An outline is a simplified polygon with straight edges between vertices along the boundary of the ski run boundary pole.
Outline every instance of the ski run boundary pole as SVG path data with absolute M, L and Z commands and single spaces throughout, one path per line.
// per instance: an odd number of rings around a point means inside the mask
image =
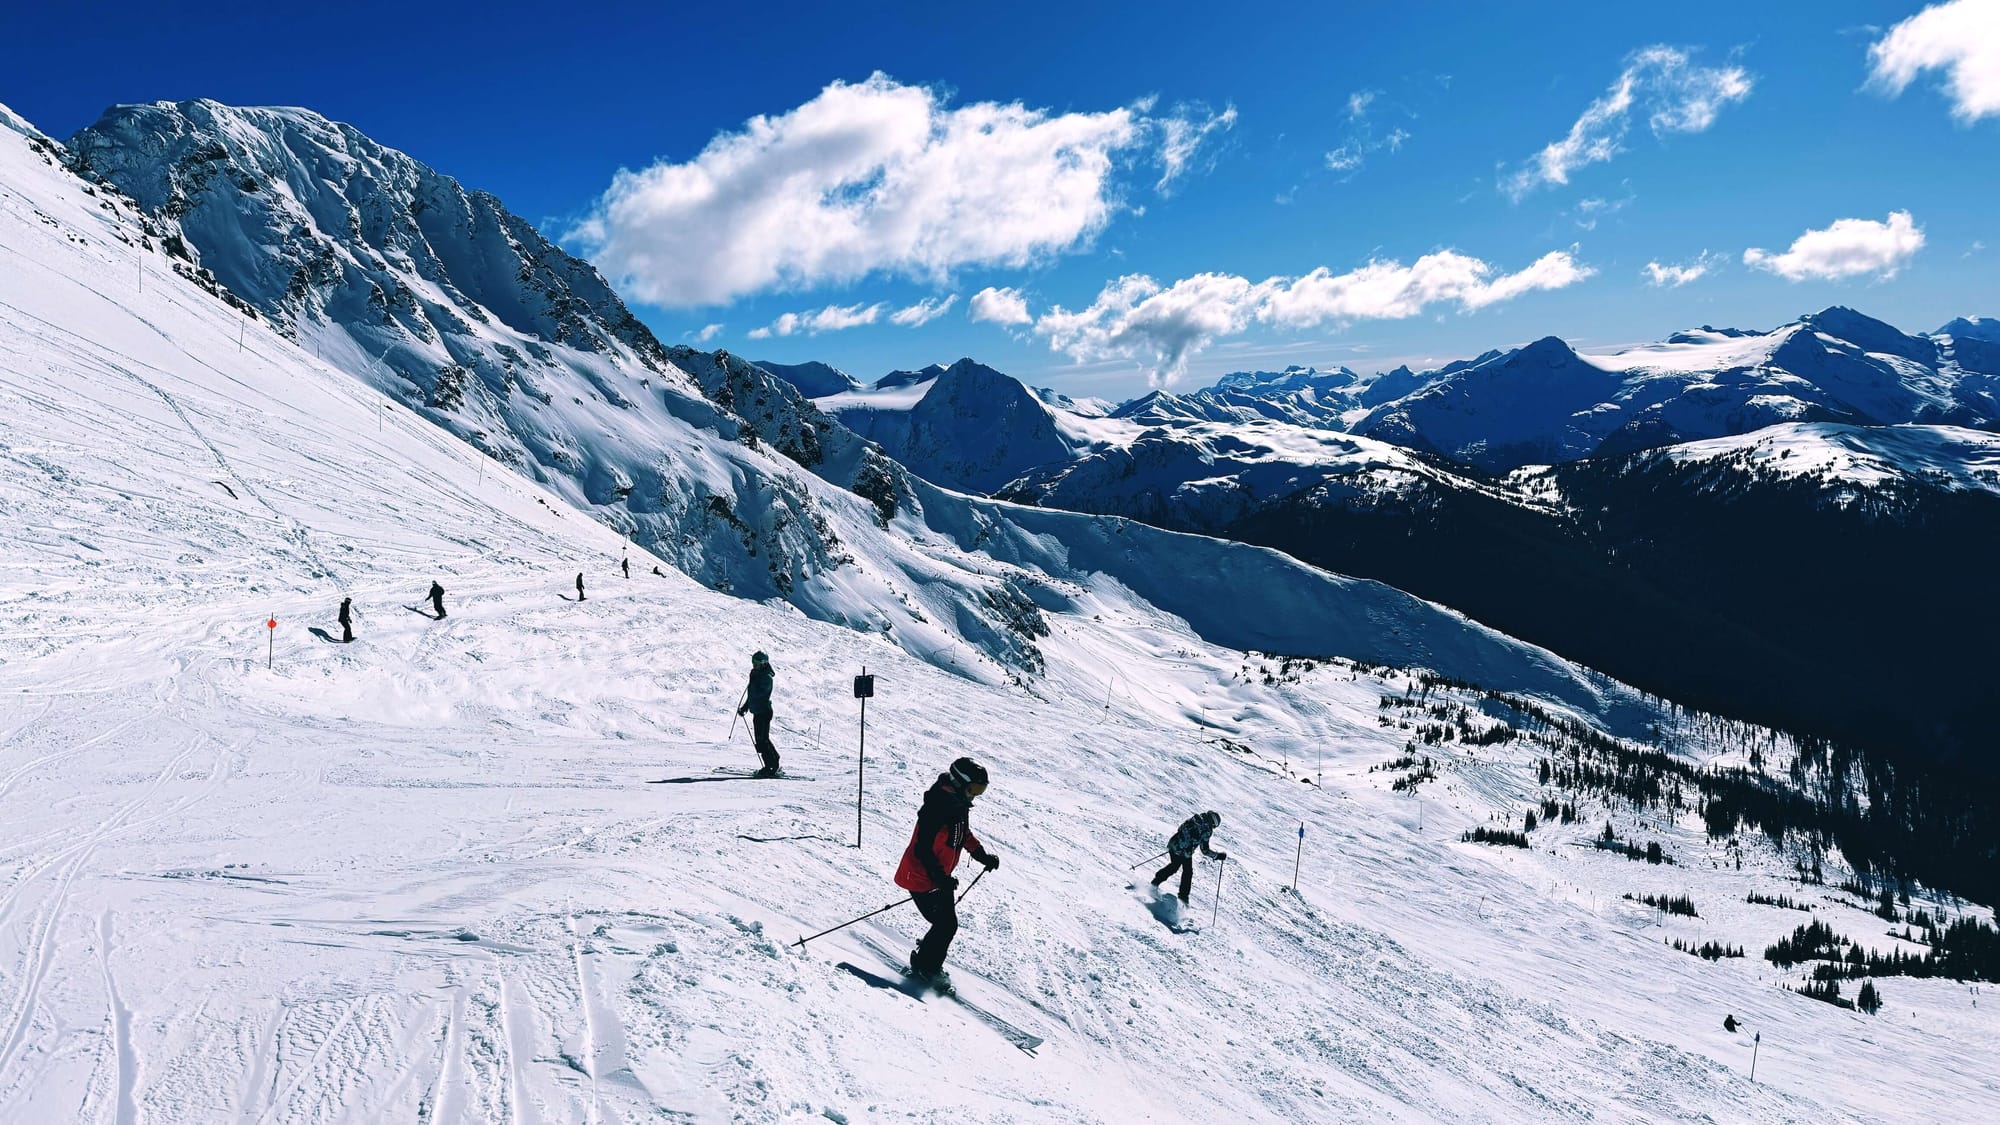
M 1295 865 L 1294 878 L 1292 882 L 1292 890 L 1296 895 L 1299 870 L 1302 859 L 1302 851 L 1305 832 L 1304 822 L 1301 820 L 1298 832 L 1298 846 L 1295 855 Z

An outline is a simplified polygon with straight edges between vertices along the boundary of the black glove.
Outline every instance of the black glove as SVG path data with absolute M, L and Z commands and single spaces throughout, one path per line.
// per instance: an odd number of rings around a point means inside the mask
M 959 885 L 959 881 L 954 875 L 946 874 L 938 884 L 938 889 L 950 892 L 955 892 Z
M 1214 858 L 1218 861 L 1227 861 L 1227 853 L 1219 851 L 1214 854 Z
M 996 855 L 986 854 L 975 858 L 990 872 L 996 869 L 1000 866 L 1000 858 Z
M 745 715 L 748 709 L 746 704 L 745 706 L 739 708 L 736 713 L 739 717 Z

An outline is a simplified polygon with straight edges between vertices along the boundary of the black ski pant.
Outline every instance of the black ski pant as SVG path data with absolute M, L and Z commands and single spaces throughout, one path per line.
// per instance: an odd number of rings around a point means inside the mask
M 342 620 L 341 624 L 343 631 L 343 643 L 350 643 L 353 639 L 353 635 L 351 623 Z
M 1194 866 L 1192 854 L 1185 856 L 1174 856 L 1168 865 L 1155 874 L 1152 880 L 1153 885 L 1157 887 L 1178 869 L 1180 873 L 1179 897 L 1184 904 L 1190 898 Z
M 920 913 L 930 924 L 930 928 L 920 941 L 912 958 L 911 968 L 921 975 L 930 976 L 942 968 L 950 945 L 959 927 L 953 890 L 939 890 L 913 893 L 912 899 Z
M 779 755 L 770 737 L 770 729 L 774 713 L 770 710 L 752 711 L 754 736 L 756 748 L 765 768 L 775 771 L 779 768 Z
M 441 619 L 446 618 L 446 612 L 444 607 L 442 597 L 432 598 L 434 606 L 436 618 Z

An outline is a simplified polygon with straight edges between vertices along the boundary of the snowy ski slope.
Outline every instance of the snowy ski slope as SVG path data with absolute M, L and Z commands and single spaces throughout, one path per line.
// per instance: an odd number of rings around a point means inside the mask
M 1029 690 L 958 676 L 877 636 L 710 591 L 635 552 L 631 580 L 618 578 L 619 537 L 170 273 L 165 257 L 126 246 L 131 218 L 0 129 L 0 1121 L 21 1122 L 1252 1121 L 1992 1120 L 2000 1114 L 1993 1012 L 1950 981 L 1885 981 L 1890 1006 L 1872 1019 L 1788 993 L 1759 959 L 1709 964 L 1665 947 L 1664 936 L 1714 936 L 1760 949 L 1798 916 L 1742 903 L 1746 892 L 1785 893 L 1788 859 L 1752 851 L 1739 872 L 1690 824 L 1657 827 L 1682 863 L 1659 869 L 1576 848 L 1612 810 L 1539 831 L 1532 852 L 1459 843 L 1460 830 L 1521 810 L 1534 790 L 1531 752 L 1435 747 L 1443 778 L 1412 799 L 1370 768 L 1399 755 L 1408 732 L 1380 725 L 1378 701 L 1409 681 L 1322 662 L 1292 682 L 1266 660 L 1213 645 L 1129 581 L 1069 582 Z M 970 896 L 952 962 L 965 995 L 1047 1040 L 1031 1057 L 956 1007 L 871 988 L 835 962 L 887 971 L 867 945 L 906 949 L 917 923 L 907 906 L 800 950 L 793 939 L 901 897 L 888 882 L 923 786 L 958 753 L 979 755 L 996 777 L 973 822 L 1005 864 Z M 1324 589 L 1369 604 L 1354 627 L 1435 629 L 1400 650 L 1477 665 L 1600 717 L 1635 707 L 1630 695 L 1513 646 L 1392 606 L 1360 583 Z M 983 538 L 992 560 L 1078 567 L 1119 554 L 1118 523 L 1028 512 L 1014 525 L 927 493 L 941 553 Z M 1203 863 L 1185 920 L 1125 887 L 1183 816 L 1218 808 L 1227 873 Z M 755 647 L 777 661 L 781 749 L 801 781 L 756 783 L 710 772 L 754 760 L 729 714 Z M 864 664 L 881 679 L 869 712 L 868 801 L 854 848 L 852 675 Z M 1620 895 L 1692 892 L 1704 917 L 1666 922 Z M 357 643 L 322 641 L 343 592 L 357 600 Z M 1827 901 L 1820 916 L 1870 935 L 1867 913 Z M 448 589 L 445 621 L 420 609 L 433 577 Z M 1309 832 L 1297 895 L 1287 889 L 1300 822 Z M 1237 551 L 1152 578 L 1192 581 Z M 1756 1082 L 1748 1079 L 1750 1031 L 1762 1033 Z M 589 601 L 564 597 L 584 569 Z

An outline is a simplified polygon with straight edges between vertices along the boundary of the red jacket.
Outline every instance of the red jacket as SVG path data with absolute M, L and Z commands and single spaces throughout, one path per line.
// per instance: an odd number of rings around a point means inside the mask
M 935 891 L 944 877 L 952 873 L 960 860 L 962 850 L 970 850 L 976 859 L 986 855 L 982 845 L 969 829 L 970 799 L 960 791 L 945 774 L 927 792 L 909 843 L 893 879 L 897 885 L 914 893 Z

